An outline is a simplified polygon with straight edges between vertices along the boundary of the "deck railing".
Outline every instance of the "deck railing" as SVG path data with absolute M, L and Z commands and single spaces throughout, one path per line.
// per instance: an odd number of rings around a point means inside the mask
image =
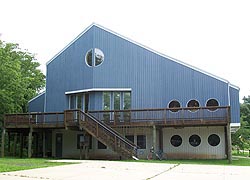
M 98 119 L 108 124 L 115 125 L 120 125 L 124 124 L 129 125 L 136 124 L 146 124 L 144 125 L 151 124 L 179 124 L 177 123 L 184 124 L 191 124 L 195 122 L 214 123 L 226 123 L 230 122 L 230 107 L 226 106 L 222 107 L 208 107 L 186 108 L 175 108 L 153 109 L 145 109 L 123 110 L 97 111 L 90 111 L 88 112 Z
M 64 112 L 51 112 L 47 113 L 34 113 L 6 114 L 4 120 L 4 126 L 7 127 L 27 127 L 25 126 L 41 127 L 45 126 L 47 127 L 51 126 L 55 127 L 59 127 L 64 126 Z
M 165 125 L 191 125 L 195 124 L 199 125 L 214 124 L 225 124 L 230 122 L 230 107 L 226 106 L 222 107 L 209 107 L 187 108 L 179 108 L 149 109 L 143 109 L 121 110 L 99 111 L 89 111 L 88 113 L 90 114 L 100 121 L 104 122 L 107 124 L 115 126 L 124 125 L 150 125 L 154 124 Z M 81 119 L 80 114 L 82 114 L 75 110 L 67 110 L 64 112 L 36 113 L 16 114 L 5 114 L 4 125 L 6 127 L 20 127 L 24 126 L 43 127 L 61 127 L 65 126 L 66 120 L 69 126 L 76 126 L 79 124 L 76 124 L 77 120 Z M 71 125 L 69 120 L 69 116 L 71 120 Z

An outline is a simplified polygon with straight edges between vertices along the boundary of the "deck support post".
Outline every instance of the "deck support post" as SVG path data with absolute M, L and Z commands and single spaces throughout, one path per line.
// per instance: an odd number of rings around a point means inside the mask
M 232 151 L 231 136 L 231 132 L 230 123 L 228 123 L 226 129 L 227 133 L 226 131 L 227 135 L 227 152 L 228 160 L 229 164 L 232 164 Z
M 6 133 L 8 134 L 8 155 L 12 154 L 11 153 L 11 145 L 10 141 L 11 133 L 10 132 Z
M 30 129 L 28 137 L 28 158 L 31 158 L 32 154 L 32 137 L 33 129 L 31 126 Z
M 15 158 L 16 154 L 16 150 L 17 138 L 17 133 L 14 134 L 14 138 L 13 151 L 13 155 Z
M 156 147 L 157 138 L 156 133 L 156 127 L 157 126 L 153 125 L 153 147 L 155 151 L 157 150 Z
M 1 147 L 1 155 L 2 159 L 4 156 L 4 152 L 5 148 L 4 149 L 5 145 L 5 135 L 6 131 L 5 128 L 2 128 L 2 134 Z
M 46 142 L 45 137 L 46 139 L 46 134 L 44 130 L 43 132 L 43 138 L 42 136 L 43 144 L 43 158 L 47 157 L 46 156 Z
M 23 156 L 23 133 L 20 133 L 20 152 L 19 153 L 21 159 Z

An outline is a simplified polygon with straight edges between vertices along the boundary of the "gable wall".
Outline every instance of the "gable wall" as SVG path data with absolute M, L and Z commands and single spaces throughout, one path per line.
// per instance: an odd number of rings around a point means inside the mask
M 215 98 L 219 100 L 221 106 L 228 105 L 228 84 L 204 74 L 163 57 L 116 36 L 113 34 L 95 27 L 94 46 L 101 49 L 104 53 L 105 57 L 104 63 L 100 66 L 93 69 L 93 86 L 96 88 L 132 88 L 132 108 L 161 108 L 166 107 L 171 100 L 178 99 L 184 108 L 190 99 L 196 99 L 200 102 L 200 106 L 205 106 L 206 102 L 209 98 Z
M 93 32 L 90 28 L 85 34 L 78 39 L 52 61 L 47 65 L 47 69 L 46 92 L 46 111 L 49 112 L 58 111 L 62 111 L 68 108 L 67 97 L 64 92 L 69 91 L 83 89 L 87 89 L 92 88 L 93 84 L 92 85 L 93 79 L 93 70 L 87 67 L 85 63 L 85 55 L 87 51 L 93 47 Z

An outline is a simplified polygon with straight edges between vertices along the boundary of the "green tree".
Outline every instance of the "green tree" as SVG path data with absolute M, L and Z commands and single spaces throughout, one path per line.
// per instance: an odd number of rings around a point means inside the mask
M 45 76 L 38 68 L 40 65 L 32 54 L 26 51 L 23 51 L 20 49 L 18 44 L 6 43 L 0 40 L 0 121 L 2 121 L 4 113 L 18 113 L 27 112 L 27 105 L 29 100 L 35 96 L 44 88 L 45 84 Z
M 243 102 L 240 106 L 240 116 L 241 126 L 239 130 L 235 133 L 232 136 L 232 143 L 234 146 L 238 146 L 241 150 L 242 149 L 250 148 L 250 96 L 243 98 Z

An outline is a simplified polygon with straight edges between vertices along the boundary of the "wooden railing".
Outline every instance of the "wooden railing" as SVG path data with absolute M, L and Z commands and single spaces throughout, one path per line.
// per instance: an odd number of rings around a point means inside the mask
M 94 137 L 101 142 L 110 148 L 124 157 L 128 157 L 130 158 L 137 155 L 137 146 L 110 127 L 97 119 L 95 117 L 80 110 L 66 110 L 65 112 L 64 110 L 65 116 L 65 127 L 69 127 L 73 125 L 78 124 L 79 127 L 85 130 Z
M 4 125 L 5 127 L 14 128 L 23 128 L 32 126 L 33 127 L 60 127 L 64 126 L 64 113 L 62 112 L 51 112 L 49 113 L 32 113 L 12 114 L 6 114 L 4 118 Z
M 227 106 L 223 107 L 208 107 L 186 108 L 180 108 L 148 109 L 144 109 L 122 110 L 98 111 L 89 111 L 89 113 L 98 119 L 108 124 L 113 126 L 126 125 L 154 125 L 152 124 L 159 125 L 192 125 L 223 124 L 227 124 L 230 120 L 230 107 Z
M 89 111 L 88 113 L 95 117 L 96 119 L 112 126 L 118 126 L 122 125 L 135 126 L 167 125 L 171 126 L 194 125 L 208 125 L 212 124 L 217 125 L 230 123 L 230 107 L 225 106 L 223 107 L 210 107 L 188 108 L 177 108 L 171 109 L 167 108 L 161 109 L 144 109 L 122 110 L 98 111 Z M 73 117 L 73 121 L 67 122 L 67 126 L 78 126 L 77 121 L 79 113 L 78 110 L 66 110 L 67 113 L 61 112 L 39 113 L 13 114 L 6 114 L 4 120 L 4 126 L 7 127 L 20 128 L 28 126 L 39 127 L 64 127 L 65 120 L 72 119 Z

